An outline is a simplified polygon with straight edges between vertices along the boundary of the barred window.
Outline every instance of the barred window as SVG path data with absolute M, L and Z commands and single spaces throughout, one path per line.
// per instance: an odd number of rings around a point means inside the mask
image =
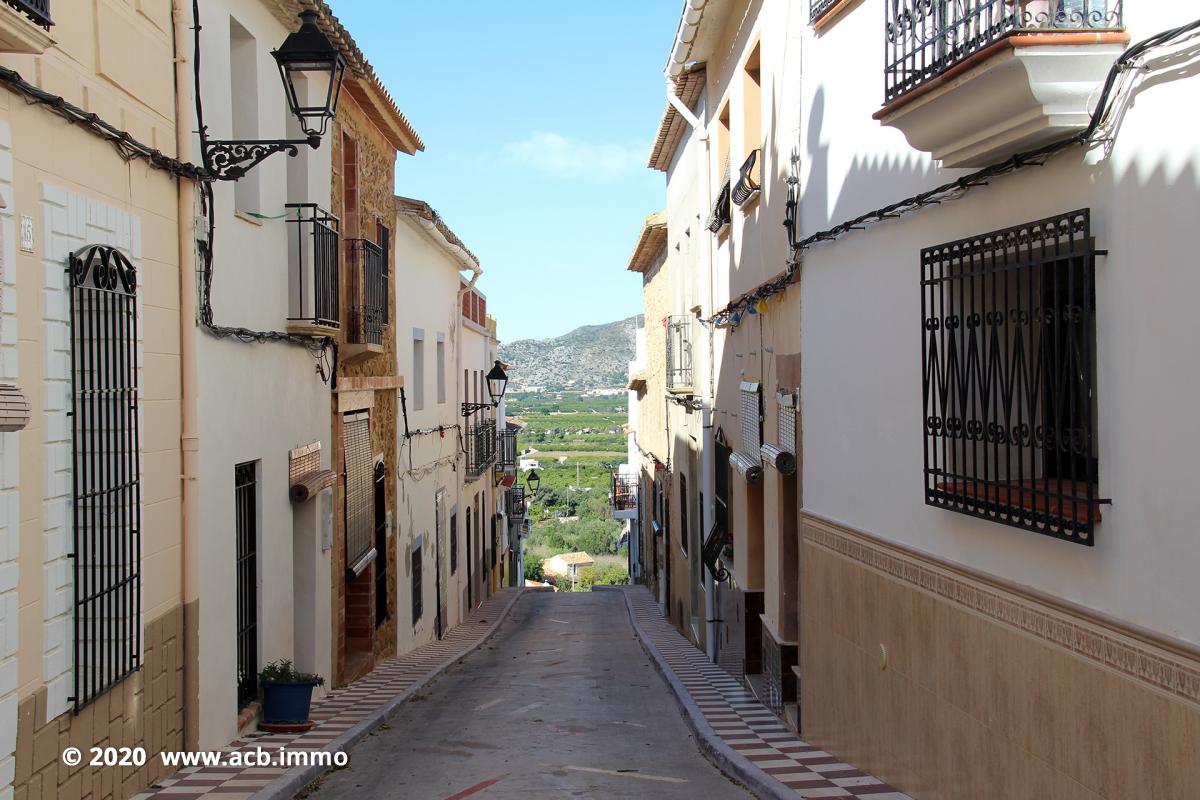
M 422 569 L 422 540 L 420 536 L 411 552 L 411 581 L 412 593 L 411 597 L 412 615 L 412 621 L 414 625 L 421 619 L 423 612 Z
M 95 244 L 76 251 L 69 259 L 72 376 L 73 380 L 71 416 L 73 447 L 73 555 L 75 596 L 73 705 L 77 711 L 139 669 L 141 652 L 141 479 L 140 475 L 136 271 L 129 259 L 115 248 Z
M 688 555 L 690 533 L 689 526 L 689 499 L 687 489 L 687 478 L 686 474 L 680 473 L 679 480 L 681 525 L 680 536 L 680 545 L 684 555 Z
M 457 514 L 451 514 L 449 524 L 449 535 L 450 541 L 449 545 L 450 557 L 450 572 L 452 575 L 456 573 L 458 560 Z
M 1100 517 L 1097 485 L 1095 348 L 1095 251 L 1088 209 L 925 249 L 922 253 L 923 358 L 925 503 L 1091 546 Z
M 377 555 L 373 542 L 374 528 L 374 503 L 373 482 L 374 460 L 372 454 L 369 411 L 360 411 L 344 414 L 345 514 L 345 563 L 347 569 L 357 575 L 361 574 Z
M 386 545 L 388 533 L 386 503 L 386 466 L 380 461 L 374 465 L 373 496 L 373 507 L 375 526 L 374 544 L 378 558 L 376 562 L 375 579 L 376 594 L 375 623 L 376 627 L 382 626 L 390 616 L 390 606 L 388 592 Z

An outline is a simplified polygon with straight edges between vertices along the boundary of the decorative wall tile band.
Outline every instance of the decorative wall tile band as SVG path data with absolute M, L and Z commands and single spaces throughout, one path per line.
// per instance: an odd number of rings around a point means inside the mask
M 923 557 L 907 553 L 861 533 L 806 515 L 802 521 L 803 539 L 835 554 L 858 562 L 882 573 L 1026 633 L 1187 701 L 1200 705 L 1200 663 L 1182 654 L 1174 654 L 1149 642 L 1115 631 L 1100 618 L 1089 619 L 1052 608 L 1031 597 L 1022 598 L 1007 589 L 987 586 L 932 563 L 923 563 Z

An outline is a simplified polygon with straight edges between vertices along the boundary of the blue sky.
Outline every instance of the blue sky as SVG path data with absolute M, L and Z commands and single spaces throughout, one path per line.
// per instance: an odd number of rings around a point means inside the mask
M 640 279 L 624 269 L 645 215 L 662 208 L 665 179 L 644 166 L 666 98 L 662 74 L 682 4 L 676 0 L 619 0 L 600 4 L 575 0 L 523 0 L 501 3 L 478 0 L 335 0 L 331 4 L 425 142 L 426 152 L 399 158 L 396 192 L 428 201 L 480 259 L 485 273 L 480 281 L 503 340 L 560 335 L 580 325 L 608 322 L 641 312 Z

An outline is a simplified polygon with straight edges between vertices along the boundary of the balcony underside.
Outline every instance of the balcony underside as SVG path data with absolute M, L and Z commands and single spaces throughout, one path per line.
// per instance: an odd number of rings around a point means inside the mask
M 1091 110 L 1090 101 L 1129 39 L 1125 32 L 1020 33 L 1003 39 L 888 104 L 873 116 L 884 124 L 900 129 L 912 147 L 930 153 L 947 167 L 985 167 L 1011 156 L 1075 134 L 1089 126 Z
M 638 509 L 636 508 L 622 509 L 613 509 L 613 518 L 617 520 L 634 520 L 638 519 Z

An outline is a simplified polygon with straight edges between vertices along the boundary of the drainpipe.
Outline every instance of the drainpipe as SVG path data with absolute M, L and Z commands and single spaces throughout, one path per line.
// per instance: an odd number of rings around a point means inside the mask
M 711 142 L 706 125 L 675 93 L 673 76 L 681 74 L 683 67 L 681 47 L 686 43 L 688 51 L 707 0 L 689 0 L 681 26 L 680 33 L 666 74 L 666 93 L 668 103 L 697 134 L 702 146 L 698 151 L 699 167 L 703 188 L 700 194 L 699 219 L 704 220 L 712 204 L 711 165 Z M 705 500 L 701 508 L 701 530 L 706 534 L 711 529 L 715 516 L 715 444 L 712 418 L 715 395 L 714 330 L 710 325 L 705 329 L 708 341 L 705 377 L 701 400 L 702 438 L 702 482 Z M 717 636 L 716 587 L 709 571 L 702 568 L 705 602 L 706 637 L 706 654 L 710 661 L 715 661 Z M 709 237 L 708 246 L 702 249 L 704 262 L 703 269 L 707 276 L 701 310 L 701 317 L 711 316 L 713 309 L 713 239 Z M 707 115 L 708 98 L 706 94 L 704 115 Z
M 178 255 L 179 265 L 179 319 L 181 378 L 181 589 L 183 609 L 183 698 L 184 748 L 190 750 L 198 749 L 199 725 L 199 670 L 198 663 L 199 631 L 198 564 L 198 454 L 196 344 L 197 302 L 194 279 L 196 273 L 195 186 L 191 181 L 177 178 Z M 191 161 L 194 115 L 190 100 L 193 90 L 189 48 L 190 10 L 185 7 L 185 0 L 172 0 L 173 32 L 175 55 L 176 138 L 177 159 Z

